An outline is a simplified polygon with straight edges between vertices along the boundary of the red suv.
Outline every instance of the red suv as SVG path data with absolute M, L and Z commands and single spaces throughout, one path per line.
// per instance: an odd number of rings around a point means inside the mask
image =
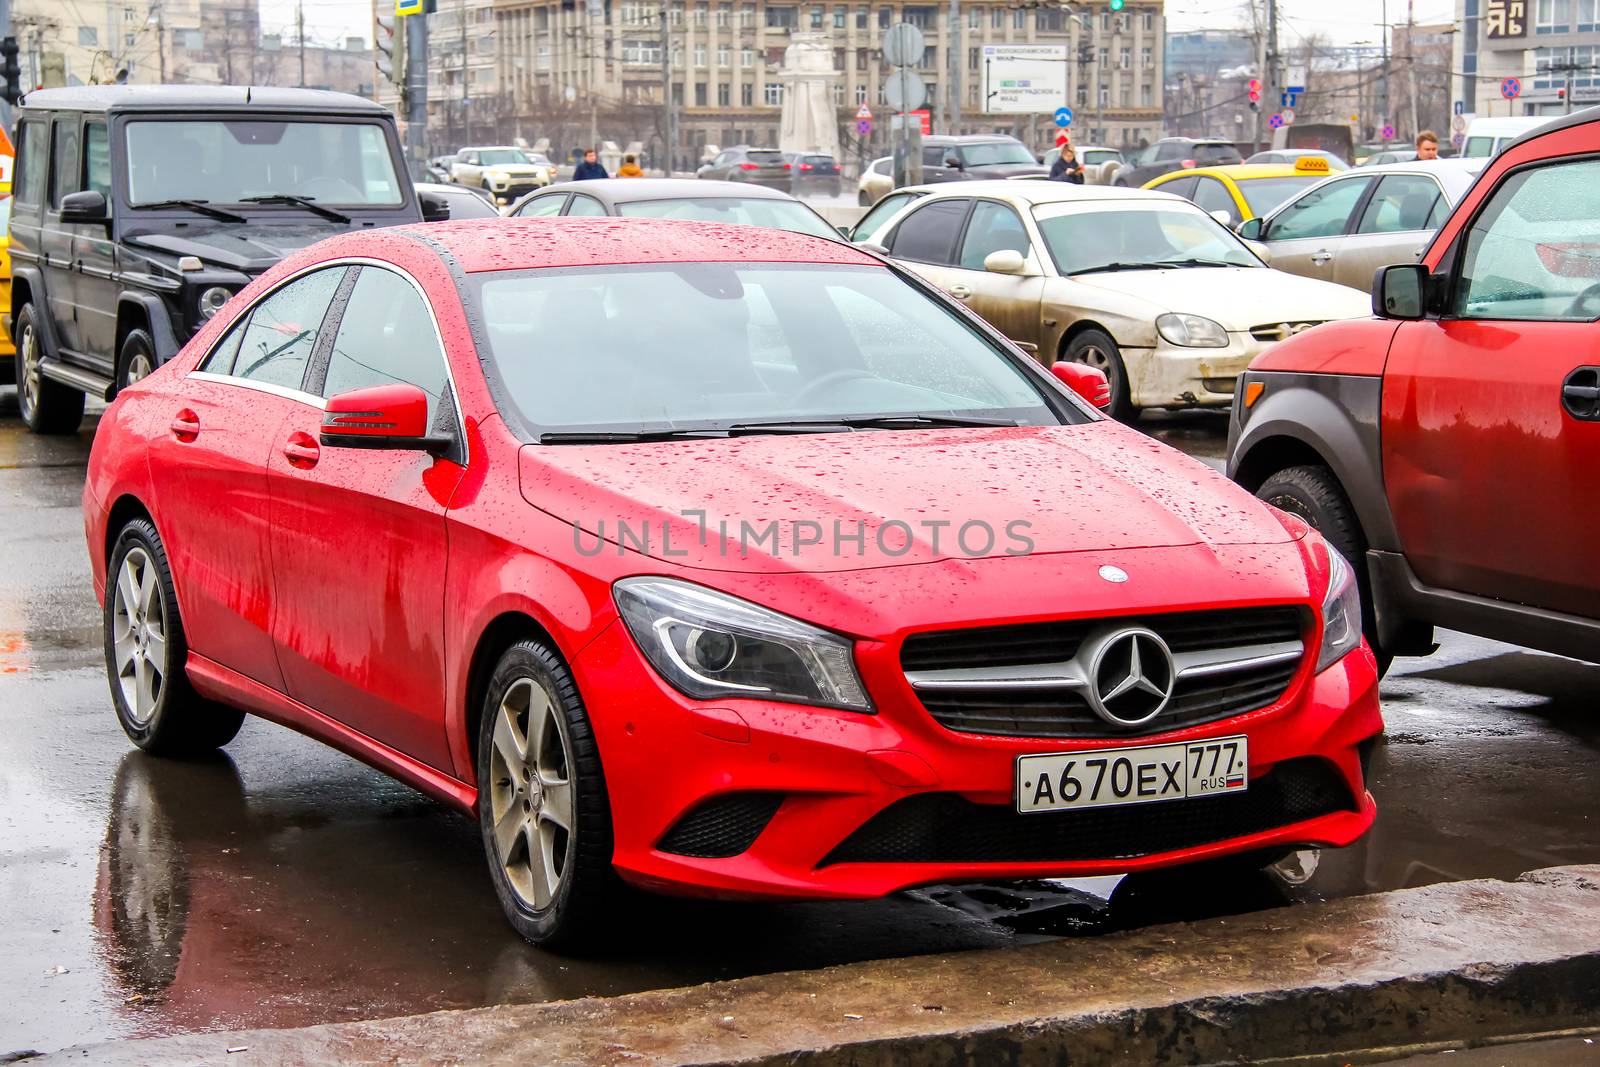
M 1600 118 L 1598 108 L 1554 122 L 1514 144 L 1486 168 L 1417 263 L 1385 267 L 1374 278 L 1374 319 L 1333 323 L 1290 339 L 1256 360 L 1239 384 L 1230 429 L 1229 475 L 1268 501 L 1307 520 L 1361 568 L 1366 632 L 1380 659 L 1431 652 L 1435 624 L 1591 661 L 1600 661 L 1600 510 L 1594 505 L 1600 478 Z
M 514 927 L 536 942 L 571 941 L 612 919 L 616 884 L 716 896 L 864 897 L 931 882 L 1116 872 L 1218 858 L 1260 866 L 1299 846 L 1350 844 L 1374 818 L 1361 761 L 1382 725 L 1350 567 L 1301 521 L 1268 508 L 1209 468 L 1102 417 L 1069 384 L 1106 401 L 1104 376 L 1069 363 L 1048 372 L 968 311 L 902 269 L 841 243 L 783 231 L 687 222 L 573 218 L 465 222 L 341 235 L 294 256 L 229 301 L 174 361 L 117 395 L 95 439 L 83 501 L 115 711 L 136 745 L 176 754 L 227 744 L 247 711 L 305 731 L 476 817 L 494 887 Z

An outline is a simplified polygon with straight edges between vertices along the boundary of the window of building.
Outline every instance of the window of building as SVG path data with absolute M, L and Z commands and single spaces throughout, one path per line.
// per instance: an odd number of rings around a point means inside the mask
M 764 103 L 768 106 L 781 106 L 783 101 L 783 93 L 784 87 L 781 82 L 767 82 L 764 86 Z
M 834 105 L 836 108 L 844 106 L 844 84 L 835 81 L 833 88 Z
M 814 30 L 820 30 L 824 28 L 824 9 L 819 6 L 815 6 L 810 9 L 809 18 L 810 28 Z
M 865 6 L 858 6 L 855 11 L 855 28 L 859 30 L 864 30 L 868 28 L 869 24 L 869 9 Z
M 746 69 L 751 68 L 754 64 L 754 52 L 753 48 L 747 46 L 742 48 L 740 54 L 740 67 Z
M 968 28 L 975 31 L 981 27 L 981 12 L 969 8 L 968 15 Z
M 661 47 L 659 41 L 650 39 L 625 39 L 622 43 L 622 60 L 624 64 L 638 64 L 659 65 L 661 61 Z M 540 46 L 543 52 L 548 52 L 548 46 Z
M 708 15 L 708 6 L 704 3 L 700 3 L 696 8 L 694 12 L 694 26 L 703 28 L 707 25 Z
M 1098 93 L 1098 106 L 1105 107 L 1109 106 L 1110 100 L 1110 92 L 1108 87 L 1102 84 L 1099 88 Z
M 869 51 L 864 48 L 856 49 L 855 58 L 855 69 L 858 71 L 867 71 L 869 68 Z
M 673 6 L 669 8 L 669 25 L 676 27 L 682 25 L 684 12 L 680 6 Z
M 893 9 L 889 7 L 885 6 L 878 9 L 878 26 L 881 30 L 889 28 L 892 22 L 893 14 Z
M 856 106 L 866 105 L 868 93 L 868 87 L 864 84 L 857 84 L 855 87 L 854 97 Z
M 1077 107 L 1082 110 L 1088 106 L 1088 93 L 1087 86 L 1080 84 L 1077 88 Z
M 1572 0 L 1537 0 L 1535 7 L 1535 27 L 1538 34 L 1560 33 L 1569 32 L 1572 20 Z
M 1146 11 L 1142 16 L 1143 30 L 1146 32 L 1153 32 L 1155 27 L 1155 18 L 1154 13 Z
M 684 95 L 684 86 L 680 81 L 671 85 L 671 100 L 674 105 L 679 106 L 683 105 Z
M 1141 86 L 1141 106 L 1146 108 L 1154 106 L 1153 97 L 1153 87 L 1148 83 Z
M 1131 48 L 1127 47 L 1122 47 L 1119 53 L 1119 68 L 1124 70 L 1131 69 Z
M 783 7 L 769 6 L 765 9 L 766 17 L 766 24 L 768 28 L 782 29 L 791 31 L 797 28 L 797 10 L 793 7 Z
M 740 25 L 743 27 L 754 27 L 756 20 L 756 6 L 752 3 L 745 3 L 740 10 Z
M 1153 50 L 1149 47 L 1143 47 L 1141 50 L 1141 67 L 1145 69 L 1150 69 L 1154 67 L 1153 56 Z
M 1013 28 L 1017 30 L 1021 30 L 1025 29 L 1027 12 L 1021 8 L 1013 12 Z
M 1060 8 L 1041 8 L 1036 11 L 1036 29 L 1041 32 L 1062 32 L 1065 28 L 1065 14 Z
M 726 82 L 717 84 L 717 105 L 724 108 L 730 106 L 731 96 L 731 88 Z
M 731 47 L 727 44 L 719 44 L 717 48 L 716 57 L 716 61 L 718 69 L 726 69 L 730 66 L 731 60 Z
M 1111 14 L 1105 13 L 1100 16 L 1100 28 L 1102 32 L 1110 32 L 1111 28 Z
M 551 52 L 549 44 L 541 44 L 537 46 L 536 59 L 536 70 L 549 70 L 551 66 Z
M 975 71 L 981 68 L 981 48 L 968 48 L 968 68 Z
M 682 46 L 673 46 L 671 53 L 671 67 L 681 69 L 684 65 L 684 51 Z
M 931 7 L 915 6 L 908 6 L 903 9 L 903 21 L 922 29 L 930 29 L 935 27 L 936 21 L 936 9 Z
M 717 9 L 716 24 L 719 28 L 726 28 L 730 26 L 732 17 L 732 5 L 729 3 L 721 3 Z
M 837 29 L 846 29 L 848 24 L 848 8 L 843 6 L 835 6 L 833 10 L 833 26 Z
M 707 46 L 703 43 L 696 43 L 693 49 L 693 59 L 695 68 L 705 68 L 707 60 Z
M 1131 87 L 1125 85 L 1119 90 L 1120 107 L 1127 108 L 1131 106 Z
M 1109 48 L 1105 47 L 1099 47 L 1097 54 L 1097 59 L 1100 69 L 1104 70 L 1109 60 Z
M 706 107 L 708 104 L 708 90 L 707 83 L 703 82 L 697 82 L 694 88 L 694 98 L 696 107 Z
M 1004 11 L 997 7 L 991 13 L 991 28 L 997 30 L 1003 28 L 1004 22 Z
M 741 105 L 745 107 L 753 106 L 753 84 L 749 83 L 745 83 L 740 86 Z

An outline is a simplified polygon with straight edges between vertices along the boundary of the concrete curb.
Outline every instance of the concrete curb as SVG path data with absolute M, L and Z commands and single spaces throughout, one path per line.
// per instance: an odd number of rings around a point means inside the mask
M 1348 1062 L 1361 1050 L 1409 1048 L 1432 1042 L 1473 1042 L 1510 1034 L 1595 1026 L 1600 1012 L 1600 866 L 1549 868 L 1510 882 L 1475 880 L 1085 939 L 949 955 L 878 961 L 601 999 L 479 1009 L 291 1030 L 204 1034 L 73 1048 L 29 1063 L 44 1064 L 433 1064 L 515 1062 L 534 1064 L 784 1064 L 811 1067 L 903 1067 L 964 1064 L 1205 1063 L 1294 1059 L 1295 1063 Z

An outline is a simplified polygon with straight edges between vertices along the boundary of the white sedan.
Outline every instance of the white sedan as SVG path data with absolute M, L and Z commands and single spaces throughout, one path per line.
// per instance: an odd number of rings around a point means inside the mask
M 1369 315 L 1369 297 L 1350 288 L 1272 270 L 1253 250 L 1193 203 L 1171 194 L 1053 182 L 990 181 L 926 187 L 869 233 L 856 232 L 855 240 L 884 252 L 963 302 L 1045 365 L 1066 358 L 1102 368 L 1112 383 L 1112 413 L 1127 419 L 1144 407 L 1227 406 L 1241 371 L 1271 344 L 1324 321 Z

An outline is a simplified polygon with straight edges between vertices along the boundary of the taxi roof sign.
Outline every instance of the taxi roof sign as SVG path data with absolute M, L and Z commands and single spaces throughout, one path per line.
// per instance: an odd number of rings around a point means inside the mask
M 1303 156 L 1296 160 L 1294 168 L 1297 173 L 1317 173 L 1326 174 L 1331 172 L 1330 166 L 1327 159 L 1319 156 Z

